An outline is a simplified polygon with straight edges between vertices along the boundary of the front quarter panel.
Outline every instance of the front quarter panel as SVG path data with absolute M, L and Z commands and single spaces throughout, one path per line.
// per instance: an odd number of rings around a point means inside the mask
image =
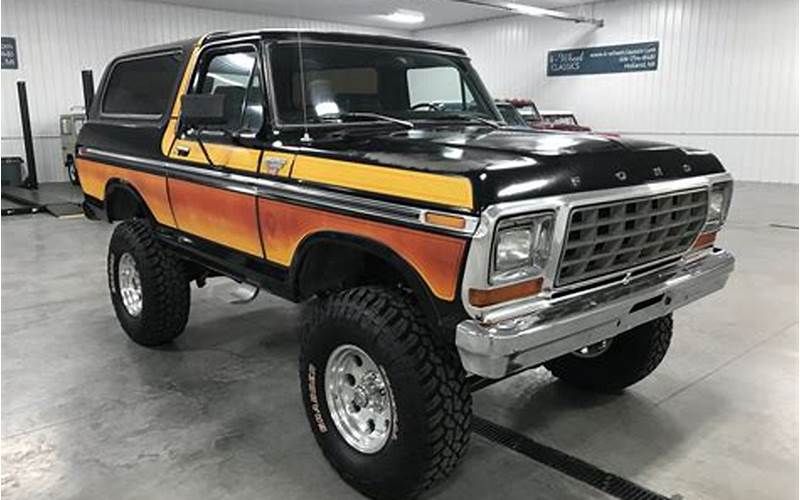
M 373 240 L 393 250 L 413 268 L 428 286 L 435 297 L 451 302 L 456 298 L 461 268 L 466 253 L 467 239 L 421 231 L 390 224 L 364 219 L 267 199 L 259 199 L 260 226 L 267 258 L 274 263 L 289 267 L 298 248 L 305 239 L 316 233 L 338 233 L 359 236 Z

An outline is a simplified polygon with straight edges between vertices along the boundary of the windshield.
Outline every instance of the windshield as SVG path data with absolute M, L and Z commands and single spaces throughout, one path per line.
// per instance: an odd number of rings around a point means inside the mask
M 301 82 L 298 44 L 276 44 L 271 48 L 270 57 L 278 118 L 282 124 L 327 123 L 371 121 L 366 113 L 405 120 L 467 119 L 471 116 L 492 120 L 500 119 L 478 77 L 465 58 L 418 51 L 338 45 L 320 45 L 309 42 L 302 44 L 304 87 Z M 301 87 L 305 88 L 305 100 L 302 94 Z
M 567 114 L 550 114 L 548 115 L 543 115 L 544 121 L 551 124 L 558 125 L 577 125 L 577 121 L 573 115 Z

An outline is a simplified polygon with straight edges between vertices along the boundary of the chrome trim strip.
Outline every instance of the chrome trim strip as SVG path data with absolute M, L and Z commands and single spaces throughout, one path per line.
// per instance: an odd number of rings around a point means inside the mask
M 508 217 L 551 211 L 555 213 L 554 233 L 550 256 L 560 256 L 564 242 L 570 211 L 575 207 L 658 195 L 701 188 L 710 189 L 713 184 L 724 181 L 733 181 L 729 173 L 720 173 L 675 180 L 670 180 L 641 185 L 552 196 L 529 200 L 501 203 L 491 206 L 484 210 L 470 246 L 464 273 L 461 292 L 462 304 L 470 317 L 481 320 L 487 317 L 508 316 L 503 311 L 515 314 L 520 314 L 546 307 L 554 291 L 568 290 L 567 286 L 556 289 L 554 282 L 560 258 L 551 258 L 543 272 L 542 292 L 538 295 L 484 308 L 476 308 L 469 303 L 468 292 L 470 288 L 490 289 L 494 287 L 489 283 L 489 270 L 493 237 L 498 220 Z M 633 269 L 627 269 L 600 277 L 604 280 L 610 280 L 617 276 L 623 277 Z M 569 284 L 576 288 L 585 286 L 592 281 Z M 656 264 L 652 262 L 644 266 Z
M 474 233 L 478 225 L 478 217 L 422 208 L 312 187 L 260 177 L 234 173 L 209 167 L 193 166 L 105 151 L 93 148 L 86 148 L 81 151 L 85 157 L 120 161 L 135 165 L 141 165 L 146 170 L 163 175 L 184 178 L 213 187 L 258 197 L 334 209 L 358 215 L 366 215 L 392 222 L 400 222 L 460 236 L 468 236 Z M 437 213 L 462 217 L 465 221 L 465 227 L 461 229 L 450 228 L 427 223 L 424 216 L 429 213 Z
M 634 266 L 620 271 L 609 273 L 605 275 L 594 277 L 583 281 L 557 287 L 553 291 L 561 294 L 565 294 L 573 290 L 585 289 L 595 284 L 614 281 L 610 284 L 615 284 L 623 282 L 628 274 L 635 274 L 637 276 L 631 276 L 628 281 L 632 281 L 650 273 L 651 271 L 639 274 L 636 274 L 638 271 L 652 267 L 660 269 L 665 266 L 676 264 L 682 257 L 682 253 L 677 253 L 652 261 Z M 603 288 L 601 286 L 592 289 Z

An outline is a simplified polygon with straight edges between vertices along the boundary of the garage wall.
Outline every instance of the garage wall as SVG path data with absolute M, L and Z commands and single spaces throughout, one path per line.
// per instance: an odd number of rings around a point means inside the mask
M 599 131 L 612 131 L 714 150 L 737 179 L 789 183 L 798 183 L 798 0 L 620 0 L 577 7 L 581 13 L 606 19 L 603 29 L 546 19 L 517 16 L 420 31 L 416 36 L 465 47 L 493 95 L 498 98 L 533 97 L 540 109 L 567 109 L 575 111 L 579 120 Z M 558 77 L 546 77 L 547 50 L 654 40 L 661 41 L 659 67 L 656 72 Z
M 401 34 L 396 32 L 317 21 L 281 18 L 124 0 L 4 0 L 2 7 L 2 35 L 16 37 L 20 64 L 20 70 L 2 70 L 2 156 L 24 156 L 15 81 L 22 79 L 27 80 L 27 86 L 39 181 L 66 180 L 65 169 L 61 166 L 58 115 L 69 111 L 69 107 L 83 104 L 80 70 L 94 69 L 95 84 L 99 83 L 105 65 L 115 56 L 132 49 L 193 37 L 210 31 L 261 28 L 301 28 L 319 30 L 339 30 Z

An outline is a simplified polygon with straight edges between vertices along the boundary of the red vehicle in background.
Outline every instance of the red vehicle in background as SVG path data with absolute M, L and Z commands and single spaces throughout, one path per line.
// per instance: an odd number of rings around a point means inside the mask
M 528 99 L 509 99 L 508 101 L 514 106 L 525 119 L 532 128 L 550 130 L 570 131 L 581 132 L 590 132 L 591 128 L 579 125 L 573 113 L 566 111 L 552 111 L 540 112 L 533 101 Z
M 539 130 L 553 130 L 591 133 L 611 138 L 620 138 L 619 134 L 615 132 L 606 132 L 592 131 L 591 127 L 584 126 L 579 124 L 573 112 L 567 111 L 539 111 L 534 102 L 528 99 L 510 99 L 503 102 L 509 103 L 515 107 L 520 115 L 524 118 L 530 127 Z
M 541 111 L 540 114 L 541 121 L 537 124 L 536 128 L 561 130 L 562 131 L 590 132 L 591 128 L 585 126 L 579 125 L 573 112 L 567 111 Z

